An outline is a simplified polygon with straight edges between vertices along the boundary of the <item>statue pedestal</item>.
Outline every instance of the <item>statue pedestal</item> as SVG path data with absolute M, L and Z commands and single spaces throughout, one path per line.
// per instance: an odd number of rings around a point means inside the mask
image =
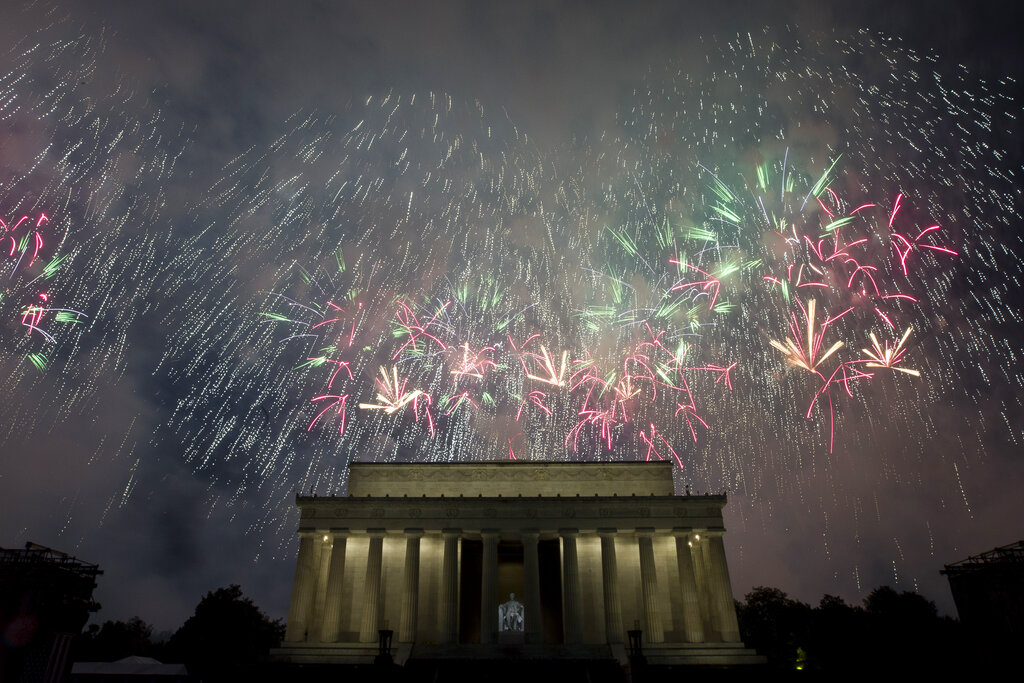
M 497 641 L 499 645 L 525 645 L 525 633 L 522 631 L 499 631 L 497 634 Z

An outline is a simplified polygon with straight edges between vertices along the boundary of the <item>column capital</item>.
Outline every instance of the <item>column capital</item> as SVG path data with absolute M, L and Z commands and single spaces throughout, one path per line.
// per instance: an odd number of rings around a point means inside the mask
M 559 536 L 565 538 L 576 538 L 580 531 L 576 528 L 559 528 L 558 531 Z
M 329 532 L 335 539 L 343 537 L 347 537 L 350 533 L 350 530 L 347 528 L 337 528 L 333 527 L 329 529 Z
M 424 529 L 420 528 L 407 528 L 402 531 L 408 537 L 419 538 L 424 535 Z
M 540 534 L 539 530 L 533 529 L 528 529 L 520 532 L 521 540 L 528 540 L 532 543 L 536 543 L 539 539 Z
M 693 533 L 693 527 L 674 527 L 671 531 L 672 536 L 676 538 L 683 538 L 688 540 Z
M 603 538 L 606 537 L 613 537 L 618 534 L 618 528 L 603 527 L 605 528 L 598 528 L 597 531 L 598 535 Z
M 445 528 L 441 530 L 442 535 L 446 538 L 455 537 L 459 537 L 462 533 L 462 529 L 456 528 Z
M 636 536 L 641 537 L 652 537 L 656 530 L 652 527 L 639 527 L 635 529 Z
M 387 533 L 386 529 L 380 528 L 371 528 L 366 530 L 367 535 L 372 538 L 383 538 Z
M 500 533 L 500 530 L 496 529 L 482 529 L 480 532 L 481 537 L 485 540 L 496 540 Z
M 724 529 L 713 529 L 711 530 L 706 530 L 702 532 L 705 537 L 710 539 L 713 538 L 723 538 L 725 531 Z
M 315 539 L 320 535 L 318 531 L 314 530 L 301 530 L 298 532 L 300 539 Z

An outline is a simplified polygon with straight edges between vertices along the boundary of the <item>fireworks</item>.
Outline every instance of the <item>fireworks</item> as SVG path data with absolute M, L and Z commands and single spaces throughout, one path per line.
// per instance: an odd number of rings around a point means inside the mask
M 683 364 L 703 336 L 733 337 L 734 304 L 719 300 L 725 288 L 737 302 L 754 301 L 752 324 L 772 327 L 787 316 L 788 340 L 767 339 L 768 345 L 783 353 L 788 364 L 815 377 L 805 417 L 811 418 L 819 398 L 826 397 L 829 408 L 828 449 L 836 443 L 833 387 L 856 399 L 851 382 L 875 378 L 856 366 L 892 368 L 918 377 L 921 373 L 900 367 L 909 331 L 896 346 L 882 348 L 871 331 L 875 351 L 865 360 L 835 358 L 846 345 L 841 339 L 822 343 L 849 316 L 868 311 L 893 328 L 894 304 L 920 305 L 918 296 L 888 292 L 898 288 L 890 262 L 897 262 L 905 279 L 908 250 L 939 228 L 936 224 L 921 231 L 913 244 L 892 230 L 904 196 L 897 195 L 882 231 L 870 210 L 881 205 L 863 202 L 844 215 L 844 203 L 831 185 L 840 178 L 835 161 L 814 183 L 800 189 L 791 169 L 782 166 L 783 188 L 774 203 L 768 189 L 775 187 L 768 164 L 757 165 L 757 183 L 748 200 L 711 172 L 713 197 L 707 225 L 683 232 L 654 222 L 654 239 L 641 246 L 649 225 L 641 224 L 635 231 L 605 230 L 637 268 L 620 263 L 613 268 L 622 278 L 577 264 L 576 272 L 597 276 L 608 299 L 587 305 L 576 318 L 584 322 L 574 339 L 592 344 L 552 353 L 542 339 L 547 331 L 502 308 L 504 293 L 494 280 L 454 284 L 446 276 L 438 291 L 406 292 L 370 307 L 357 302 L 352 316 L 333 299 L 353 301 L 359 288 L 350 282 L 331 292 L 319 283 L 346 276 L 345 260 L 335 255 L 336 273 L 317 276 L 299 267 L 302 280 L 325 302 L 304 304 L 285 294 L 273 293 L 271 299 L 293 313 L 262 312 L 262 318 L 287 326 L 279 345 L 298 340 L 319 351 L 296 369 L 333 368 L 323 387 L 330 392 L 341 378 L 344 393 L 322 393 L 311 399 L 319 410 L 308 424 L 307 433 L 333 408 L 340 419 L 340 434 L 346 431 L 348 398 L 368 391 L 364 373 L 374 357 L 383 356 L 394 365 L 379 368 L 374 399 L 357 403 L 360 409 L 393 416 L 408 407 L 416 423 L 425 418 L 430 439 L 436 434 L 433 406 L 437 395 L 448 428 L 467 429 L 483 414 L 494 420 L 516 406 L 514 424 L 521 424 L 525 410 L 534 430 L 564 431 L 563 444 L 575 453 L 634 452 L 647 460 L 667 453 L 685 470 L 684 460 L 669 438 L 677 438 L 680 415 L 692 443 L 712 428 L 697 406 L 707 402 L 707 391 L 695 394 L 690 385 L 711 372 L 714 385 L 733 390 L 733 372 L 744 365 L 768 367 L 762 347 L 740 348 L 703 366 Z M 694 255 L 702 261 L 710 253 L 719 263 L 703 267 L 645 250 L 675 253 L 692 246 L 697 241 Z M 390 306 L 392 343 L 367 317 L 386 317 Z M 895 258 L 887 260 L 871 247 L 887 235 Z M 819 323 L 817 297 L 829 298 L 834 311 Z M 762 234 L 776 234 L 779 246 L 757 250 Z M 729 248 L 758 256 L 741 261 L 721 254 Z M 660 277 L 651 264 L 661 261 L 678 270 Z M 734 245 L 722 245 L 718 222 L 731 232 Z M 640 287 L 653 305 L 636 305 Z M 645 430 L 634 427 L 640 419 L 649 425 Z M 534 309 L 542 302 L 532 301 L 523 311 Z M 530 386 L 549 385 L 545 391 Z
M 10 349 L 25 349 L 24 357 L 36 370 L 43 371 L 50 365 L 51 350 L 58 342 L 50 328 L 51 324 L 70 325 L 81 323 L 87 315 L 74 309 L 54 307 L 49 293 L 41 288 L 57 274 L 65 257 L 56 257 L 44 262 L 42 258 L 48 240 L 44 238 L 42 229 L 49 219 L 45 213 L 40 212 L 37 217 L 23 216 L 11 225 L 0 219 L 0 243 L 8 245 L 5 278 L 9 286 L 0 295 L 0 307 L 8 300 L 20 307 L 12 314 L 26 331 L 17 337 L 41 337 L 44 343 L 40 345 L 33 345 L 31 340 L 20 338 L 5 340 Z M 38 261 L 41 267 L 35 267 Z
M 116 97 L 83 87 L 102 42 L 53 30 L 13 53 L 4 93 L 19 100 L 0 107 L 18 122 L 35 117 L 47 143 L 3 173 L 2 261 L 16 277 L 3 301 L 7 394 L 33 397 L 4 405 L 10 430 L 45 430 L 122 380 L 134 351 L 146 358 L 139 393 L 169 413 L 154 435 L 140 438 L 135 451 L 181 460 L 209 485 L 208 507 L 228 506 L 277 548 L 291 543 L 291 522 L 283 513 L 293 490 L 341 491 L 350 459 L 445 461 L 507 459 L 668 460 L 694 489 L 742 491 L 736 510 L 742 524 L 765 525 L 783 499 L 805 511 L 841 509 L 861 521 L 877 506 L 862 493 L 880 480 L 902 484 L 952 458 L 937 442 L 966 453 L 986 453 L 985 433 L 1019 445 L 1020 378 L 1012 339 L 1022 316 L 1013 299 L 1022 273 L 1014 169 L 1007 169 L 992 129 L 1008 112 L 1010 83 L 979 84 L 970 76 L 942 74 L 931 60 L 869 33 L 818 43 L 770 33 L 702 44 L 703 69 L 653 68 L 624 102 L 612 127 L 565 147 L 540 147 L 503 113 L 437 93 L 379 92 L 336 114 L 301 110 L 282 123 L 274 139 L 233 156 L 212 186 L 200 188 L 176 165 L 194 133 L 126 84 Z M 850 462 L 868 482 L 845 483 L 837 464 Z
M 812 373 L 821 375 L 817 369 L 818 365 L 829 357 L 843 346 L 843 342 L 837 341 L 824 353 L 820 355 L 820 346 L 829 324 L 842 317 L 849 309 L 835 318 L 831 318 L 822 323 L 820 333 L 815 334 L 815 320 L 816 300 L 812 299 L 807 304 L 806 310 L 802 309 L 806 322 L 806 345 L 802 344 L 795 315 L 790 327 L 792 334 L 792 338 L 786 340 L 786 345 L 770 339 L 770 344 L 787 355 L 787 361 L 791 364 Z
M 169 218 L 171 188 L 177 162 L 189 142 L 191 127 L 169 116 L 156 89 L 138 87 L 107 60 L 109 34 L 63 16 L 67 9 L 43 6 L 8 8 L 0 81 L 0 219 L 0 385 L 5 400 L 0 401 L 0 451 L 4 456 L 0 475 L 5 497 L 16 500 L 18 491 L 37 491 L 18 475 L 24 465 L 45 474 L 49 510 L 61 509 L 62 522 L 51 532 L 75 536 L 64 544 L 75 546 L 130 500 L 151 457 L 142 406 L 152 395 L 135 374 L 136 362 L 166 331 L 152 335 L 155 309 L 170 281 L 184 276 L 165 272 L 169 254 L 184 247 Z M 9 533 L 52 534 L 30 525 L 28 517 L 11 515 Z M 86 513 L 78 501 L 96 501 L 96 507 Z M 59 464 L 46 457 L 60 452 Z
M 671 458 L 691 476 L 729 479 L 729 452 L 756 453 L 761 415 L 798 450 L 829 452 L 835 435 L 853 448 L 866 433 L 840 424 L 846 405 L 874 405 L 880 391 L 903 423 L 931 421 L 912 407 L 921 392 L 933 392 L 927 368 L 942 376 L 941 350 L 885 346 L 860 358 L 850 354 L 873 327 L 931 329 L 935 308 L 950 296 L 951 273 L 961 268 L 954 230 L 934 220 L 947 214 L 917 167 L 880 160 L 873 152 L 880 139 L 857 132 L 873 117 L 876 96 L 841 114 L 850 127 L 841 149 L 796 147 L 783 135 L 766 131 L 751 163 L 733 160 L 740 147 L 705 132 L 735 130 L 744 116 L 765 106 L 756 93 L 729 117 L 717 99 L 698 95 L 708 85 L 672 81 L 648 90 L 620 120 L 622 132 L 588 150 L 582 175 L 558 182 L 558 160 L 548 160 L 514 127 L 437 94 L 371 97 L 355 110 L 349 130 L 313 115 L 296 115 L 274 149 L 239 157 L 225 172 L 226 183 L 208 195 L 238 220 L 275 198 L 264 230 L 222 234 L 210 248 L 245 255 L 249 263 L 278 264 L 261 279 L 273 283 L 259 295 L 228 276 L 208 286 L 236 304 L 209 338 L 185 333 L 172 341 L 171 358 L 194 346 L 202 356 L 241 357 L 262 379 L 244 383 L 241 402 L 214 408 L 208 386 L 234 386 L 244 376 L 232 362 L 196 360 L 206 378 L 178 408 L 181 421 L 212 409 L 208 440 L 243 448 L 265 468 L 293 451 L 304 453 L 317 480 L 338 481 L 348 457 L 455 459 L 531 457 Z M 627 163 L 625 149 L 651 149 L 647 142 L 668 129 L 694 154 L 648 154 Z M 891 369 L 920 356 L 921 385 L 893 385 L 865 360 Z M 298 162 L 297 175 L 284 186 L 268 183 L 261 168 Z M 825 425 L 812 417 L 815 404 L 825 398 L 832 409 Z M 197 436 L 186 457 L 206 459 Z M 179 313 L 202 310 L 205 293 Z M 247 321 L 261 317 L 273 323 L 254 330 Z M 379 170 L 398 159 L 398 176 Z M 322 178 L 323 190 L 310 192 L 310 179 Z
M 870 333 L 873 350 L 864 349 L 863 353 L 870 359 L 865 363 L 867 367 L 889 368 L 901 372 L 915 376 L 920 376 L 920 373 L 916 370 L 896 366 L 902 361 L 905 352 L 904 345 L 913 330 L 908 327 L 898 342 L 891 348 L 887 339 L 883 347 L 879 342 L 874 333 Z

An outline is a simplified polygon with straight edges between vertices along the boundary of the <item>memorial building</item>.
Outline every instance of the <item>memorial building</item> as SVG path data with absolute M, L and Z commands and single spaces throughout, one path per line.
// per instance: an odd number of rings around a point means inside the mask
M 741 643 L 723 541 L 724 495 L 675 496 L 671 463 L 570 463 L 537 461 L 440 464 L 351 464 L 347 497 L 298 497 L 300 544 L 285 640 L 273 654 L 276 661 L 300 664 L 368 663 L 378 654 L 378 638 L 391 635 L 396 663 L 416 659 L 525 657 L 538 658 L 624 659 L 631 639 L 651 664 L 736 665 L 765 661 Z

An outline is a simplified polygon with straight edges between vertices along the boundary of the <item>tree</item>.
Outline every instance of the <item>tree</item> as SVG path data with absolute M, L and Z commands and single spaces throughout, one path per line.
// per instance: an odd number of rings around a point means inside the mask
M 240 586 L 232 585 L 206 594 L 197 605 L 195 612 L 171 638 L 169 645 L 170 652 L 186 664 L 190 673 L 208 680 L 226 680 L 236 678 L 238 670 L 249 669 L 268 654 L 270 648 L 278 645 L 284 636 L 284 626 L 281 620 L 271 620 L 248 598 L 244 597 Z
M 809 655 L 808 668 L 819 671 L 835 673 L 866 669 L 865 653 L 867 649 L 869 627 L 865 611 L 859 607 L 849 605 L 841 597 L 827 594 L 821 598 L 818 606 L 813 611 L 812 624 L 807 647 Z
M 888 585 L 873 590 L 864 600 L 865 609 L 870 619 L 870 630 L 873 642 L 871 648 L 878 663 L 893 671 L 910 670 L 949 674 L 952 668 L 967 665 L 963 658 L 963 645 L 958 623 L 947 617 L 939 617 L 934 603 L 917 593 L 908 591 L 898 593 Z
M 100 661 L 111 662 L 130 656 L 152 656 L 154 648 L 152 641 L 153 627 L 137 616 L 126 621 L 105 621 L 101 627 L 92 623 L 84 634 L 80 636 L 75 657 L 80 661 Z
M 864 600 L 865 609 L 870 613 L 890 620 L 913 623 L 925 623 L 937 619 L 937 610 L 934 603 L 917 593 L 906 591 L 898 593 L 889 586 L 883 586 L 873 590 Z
M 792 670 L 797 664 L 798 648 L 806 648 L 811 622 L 811 609 L 809 605 L 789 598 L 785 592 L 775 588 L 760 586 L 754 588 L 737 607 L 737 614 L 744 641 L 769 659 L 770 666 Z
M 969 673 L 977 663 L 964 648 L 958 622 L 947 617 L 939 617 L 934 603 L 916 593 L 906 591 L 899 593 L 887 586 L 876 588 L 865 599 L 863 608 L 846 603 L 840 596 L 824 595 L 816 609 L 792 599 L 779 589 L 760 586 L 746 595 L 743 602 L 737 602 L 737 612 L 744 641 L 768 659 L 770 666 L 779 669 L 805 668 L 823 673 L 842 676 L 910 673 L 918 677 L 948 678 L 953 675 Z

